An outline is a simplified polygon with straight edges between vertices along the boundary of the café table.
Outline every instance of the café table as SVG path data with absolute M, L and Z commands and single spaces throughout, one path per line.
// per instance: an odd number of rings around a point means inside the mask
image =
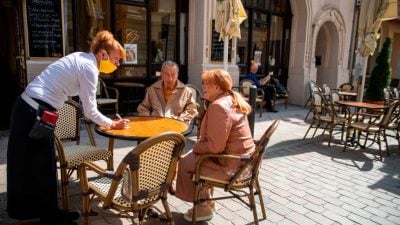
M 352 115 L 348 115 L 350 116 L 349 121 L 351 121 L 351 119 L 355 114 L 356 116 L 355 121 L 358 121 L 358 116 L 361 109 L 374 110 L 374 111 L 379 112 L 388 107 L 388 106 L 383 104 L 365 102 L 355 101 L 337 101 L 336 103 L 340 105 L 344 106 L 348 108 L 350 107 L 354 108 L 354 111 Z M 361 147 L 361 148 L 365 148 L 365 146 L 364 146 L 359 143 L 355 142 L 355 133 L 353 133 L 352 141 L 350 141 L 354 144 L 355 143 Z M 350 109 L 347 111 L 351 112 Z
M 105 137 L 109 137 L 108 149 L 111 153 L 111 157 L 107 166 L 109 170 L 113 170 L 113 159 L 114 139 L 125 140 L 138 141 L 142 141 L 150 137 L 157 135 L 161 133 L 170 131 L 180 133 L 183 135 L 188 135 L 190 132 L 189 125 L 182 121 L 175 119 L 163 117 L 143 117 L 138 116 L 134 117 L 127 117 L 123 119 L 129 119 L 129 122 L 127 128 L 121 130 L 113 129 L 108 129 L 102 126 L 95 125 L 95 132 Z

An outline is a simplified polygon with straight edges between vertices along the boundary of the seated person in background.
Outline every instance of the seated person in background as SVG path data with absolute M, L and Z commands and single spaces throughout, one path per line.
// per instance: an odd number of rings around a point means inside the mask
M 256 74 L 258 70 L 258 64 L 254 62 L 252 62 L 250 68 L 250 72 L 247 73 L 246 78 L 253 81 L 257 88 L 262 88 L 264 92 L 264 99 L 266 103 L 266 108 L 268 112 L 279 112 L 273 108 L 272 103 L 272 97 L 274 93 L 274 91 L 273 87 L 266 85 L 265 84 L 269 81 L 270 77 L 269 75 L 264 77 L 260 79 L 257 78 Z
M 178 80 L 179 67 L 175 62 L 169 61 L 165 61 L 162 66 L 161 71 L 161 79 L 148 88 L 144 99 L 137 109 L 140 116 L 158 116 L 178 119 L 187 123 L 190 123 L 193 118 L 197 115 L 197 111 L 196 104 L 192 97 L 192 93 L 183 83 Z
M 266 83 L 266 84 L 275 86 L 275 90 L 277 95 L 281 96 L 285 96 L 287 95 L 287 91 L 285 87 L 281 84 L 279 80 L 272 75 L 268 75 L 267 77 L 270 77 Z
M 194 197 L 195 185 L 192 177 L 195 172 L 196 160 L 200 155 L 205 154 L 212 153 L 216 154 L 221 153 L 247 156 L 255 151 L 255 145 L 251 133 L 248 121 L 247 116 L 251 111 L 251 107 L 240 94 L 232 90 L 232 80 L 230 75 L 227 71 L 220 69 L 214 69 L 202 73 L 201 78 L 203 82 L 204 97 L 209 103 L 200 126 L 200 137 L 194 148 L 180 159 L 178 167 L 175 196 L 185 201 L 194 202 Z M 211 160 L 205 162 L 201 170 L 201 175 L 227 180 L 232 176 L 232 172 L 238 169 L 241 164 L 240 160 Z M 200 204 L 198 208 L 196 221 L 210 220 L 213 216 L 214 203 L 210 201 Z M 201 193 L 203 199 L 210 199 L 213 191 L 209 188 L 204 188 Z M 183 215 L 186 220 L 192 221 L 192 209 Z

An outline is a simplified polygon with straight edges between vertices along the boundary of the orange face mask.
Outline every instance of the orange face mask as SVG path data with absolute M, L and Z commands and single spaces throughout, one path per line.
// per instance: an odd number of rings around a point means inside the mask
M 114 72 L 117 68 L 118 67 L 114 65 L 109 59 L 105 60 L 101 59 L 100 61 L 99 70 L 101 73 L 105 73 L 108 74 Z

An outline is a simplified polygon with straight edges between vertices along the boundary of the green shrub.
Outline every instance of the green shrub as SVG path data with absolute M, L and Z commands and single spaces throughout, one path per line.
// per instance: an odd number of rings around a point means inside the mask
M 376 59 L 376 65 L 373 69 L 370 77 L 369 82 L 366 93 L 366 99 L 372 101 L 384 101 L 384 94 L 383 89 L 390 86 L 391 79 L 392 73 L 390 65 L 391 53 L 391 48 L 392 42 L 391 38 L 386 38 L 382 48 L 378 55 Z

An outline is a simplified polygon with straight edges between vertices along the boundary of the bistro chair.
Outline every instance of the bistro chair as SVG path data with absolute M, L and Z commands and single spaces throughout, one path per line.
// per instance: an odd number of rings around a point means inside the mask
M 348 92 L 352 92 L 354 88 L 354 86 L 350 83 L 344 83 L 339 86 L 340 91 Z
M 313 81 L 309 81 L 308 85 L 309 89 L 309 97 L 304 105 L 304 107 L 306 107 L 308 103 L 312 101 L 312 93 L 316 90 L 312 87 L 316 87 L 314 86 L 318 87 L 316 83 Z
M 200 156 L 196 163 L 196 169 L 193 178 L 195 185 L 195 199 L 193 204 L 192 223 L 194 225 L 196 224 L 196 214 L 198 205 L 206 201 L 213 200 L 211 201 L 236 198 L 246 205 L 253 212 L 254 222 L 257 225 L 259 221 L 256 209 L 255 196 L 258 196 L 260 203 L 263 219 L 266 219 L 266 214 L 261 189 L 258 178 L 259 170 L 261 166 L 264 153 L 270 138 L 278 126 L 280 120 L 275 120 L 256 143 L 256 151 L 247 157 L 224 154 L 205 154 Z M 217 159 L 232 160 L 240 160 L 244 163 L 229 180 L 221 180 L 211 177 L 204 176 L 200 174 L 203 162 L 207 162 L 209 160 L 219 160 Z M 223 189 L 226 195 L 209 199 L 200 199 L 200 193 L 203 188 L 215 188 L 213 187 Z
M 400 101 L 395 101 L 391 103 L 388 108 L 387 108 L 378 122 L 364 122 L 364 120 L 358 121 L 352 121 L 347 128 L 345 143 L 343 151 L 346 151 L 347 144 L 351 128 L 355 131 L 359 131 L 357 136 L 357 143 L 360 143 L 361 131 L 366 133 L 365 139 L 365 143 L 368 139 L 368 135 L 373 133 L 374 137 L 372 140 L 378 144 L 379 148 L 380 160 L 382 161 L 381 138 L 384 140 L 386 147 L 387 154 L 389 157 L 390 153 L 388 147 L 386 131 L 391 121 L 393 114 L 398 106 Z M 361 114 L 365 117 L 365 112 Z
M 253 81 L 249 79 L 244 79 L 240 81 L 239 87 L 239 91 L 247 101 L 249 100 L 250 92 L 250 88 L 255 85 Z M 259 116 L 262 117 L 262 111 L 266 103 L 264 97 L 264 92 L 262 88 L 257 88 L 256 105 L 259 109 L 260 113 Z
M 329 137 L 328 146 L 330 147 L 334 127 L 341 126 L 341 140 L 343 140 L 344 134 L 346 128 L 347 120 L 348 120 L 347 116 L 339 117 L 337 111 L 336 113 L 335 105 L 325 99 L 325 97 L 321 93 L 315 92 L 313 94 L 312 107 L 313 115 L 314 113 L 313 119 L 310 125 L 303 138 L 303 141 L 307 136 L 308 133 L 313 127 L 314 129 L 313 139 L 317 131 L 322 125 L 326 125 L 323 129 L 323 135 L 326 129 L 329 133 Z
M 174 178 L 178 160 L 183 151 L 185 143 L 185 138 L 180 134 L 171 132 L 167 132 L 145 140 L 138 145 L 125 156 L 115 171 L 110 171 L 102 168 L 92 162 L 85 162 L 80 167 L 80 174 L 82 197 L 82 224 L 86 225 L 90 224 L 89 214 L 91 213 L 91 202 L 95 197 L 100 200 L 103 209 L 111 209 L 117 211 L 118 214 L 109 213 L 104 215 L 115 216 L 125 218 L 130 218 L 134 224 L 142 224 L 149 209 L 153 208 L 161 211 L 153 205 L 161 200 L 165 211 L 164 215 L 168 224 L 174 224 L 167 200 L 168 191 Z M 98 176 L 88 178 L 88 169 L 93 170 Z
M 312 98 L 314 92 L 323 94 L 321 93 L 323 93 L 321 88 L 316 84 L 314 83 L 316 82 L 310 81 L 309 85 L 310 89 L 310 97 L 311 95 L 310 101 L 312 102 Z M 311 105 L 311 106 L 304 120 L 305 121 L 306 121 L 309 115 L 312 111 L 313 110 L 312 107 L 312 103 Z M 307 105 L 309 100 L 308 99 L 305 105 L 305 106 Z
M 197 128 L 197 138 L 199 138 L 200 132 L 200 127 L 202 118 L 205 111 L 205 106 L 202 93 L 201 92 L 197 87 L 191 84 L 186 84 L 185 86 L 189 88 L 192 93 L 192 97 L 193 99 L 196 103 L 197 112 L 198 112 L 197 116 L 193 119 L 192 124 L 192 130 L 196 124 Z
M 55 144 L 57 156 L 57 161 L 58 161 L 61 173 L 61 190 L 64 209 L 68 209 L 68 189 L 69 179 L 74 171 L 77 170 L 80 164 L 86 161 L 94 161 L 103 160 L 108 162 L 111 154 L 108 150 L 91 145 L 84 145 L 80 144 L 80 131 L 81 111 L 78 103 L 72 100 L 68 100 L 61 109 L 58 110 L 59 116 L 55 130 Z
M 330 97 L 332 90 L 330 86 L 326 84 L 323 84 L 322 91 L 325 98 L 330 101 Z
M 118 106 L 119 93 L 118 89 L 112 87 L 108 87 L 101 77 L 99 75 L 97 91 L 96 93 L 97 97 L 96 99 L 98 108 L 100 109 L 104 109 L 106 105 L 107 106 L 113 106 L 115 110 L 116 115 L 117 114 L 119 113 L 118 109 L 119 105 Z

